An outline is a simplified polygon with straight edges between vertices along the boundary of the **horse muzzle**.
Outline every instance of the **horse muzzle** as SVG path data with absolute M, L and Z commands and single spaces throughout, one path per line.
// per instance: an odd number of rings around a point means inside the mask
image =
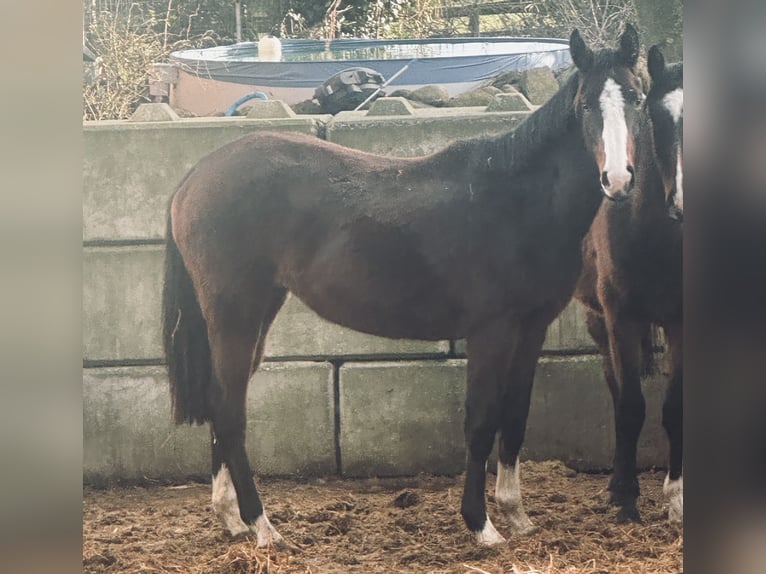
M 610 174 L 603 170 L 601 176 L 601 187 L 604 194 L 609 200 L 616 201 L 623 201 L 629 197 L 633 189 L 635 182 L 635 174 L 632 167 L 628 166 L 625 171 L 614 172 Z

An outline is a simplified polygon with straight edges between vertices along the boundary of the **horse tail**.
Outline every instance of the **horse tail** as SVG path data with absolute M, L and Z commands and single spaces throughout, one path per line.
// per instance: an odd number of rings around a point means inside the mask
M 176 424 L 202 424 L 210 420 L 210 406 L 209 393 L 212 377 L 212 363 L 206 323 L 196 296 L 190 276 L 173 237 L 170 211 L 168 209 L 162 311 L 164 352 L 169 376 L 173 417 Z
M 663 338 L 658 325 L 650 324 L 643 334 L 641 341 L 642 358 L 641 371 L 641 377 L 651 376 L 657 372 L 657 351 L 663 349 Z

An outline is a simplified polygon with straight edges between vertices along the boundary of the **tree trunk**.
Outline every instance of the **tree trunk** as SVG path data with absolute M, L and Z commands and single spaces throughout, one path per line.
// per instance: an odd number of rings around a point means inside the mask
M 639 31 L 646 48 L 656 44 L 661 48 L 667 62 L 677 62 L 683 60 L 683 0 L 634 0 L 638 21 Z

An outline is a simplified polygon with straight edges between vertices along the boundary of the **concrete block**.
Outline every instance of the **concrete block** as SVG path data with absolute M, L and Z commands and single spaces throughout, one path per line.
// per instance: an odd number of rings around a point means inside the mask
M 414 110 L 412 106 L 406 99 L 399 97 L 386 97 L 378 99 L 373 102 L 366 116 L 391 116 L 414 115 Z
M 139 105 L 128 121 L 133 122 L 149 122 L 174 121 L 180 119 L 177 113 L 166 103 L 148 103 Z
M 265 100 L 255 99 L 250 102 L 251 108 L 246 117 L 250 119 L 296 118 L 297 117 L 294 111 L 286 104 L 279 100 Z
M 157 245 L 142 246 L 93 248 L 85 248 L 83 255 L 83 358 L 87 361 L 105 361 L 151 359 L 162 358 L 161 335 L 161 306 L 164 247 Z
M 160 360 L 163 356 L 161 337 L 161 306 L 164 247 L 160 245 L 143 246 L 89 247 L 84 250 L 83 269 L 83 358 L 88 361 Z M 291 297 L 280 312 L 269 334 L 266 352 L 268 357 L 296 358 L 338 356 L 349 357 L 446 355 L 449 351 L 449 341 L 419 341 L 397 340 L 371 336 L 338 326 L 323 320 L 296 298 Z
M 460 108 L 432 108 L 414 109 L 413 115 L 396 117 L 389 116 L 384 118 L 369 116 L 364 112 L 339 112 L 326 126 L 326 139 L 345 146 L 373 153 L 385 154 L 405 157 L 422 156 L 442 149 L 454 141 L 474 137 L 508 132 L 526 118 L 529 112 L 508 112 L 487 114 L 484 106 Z
M 176 426 L 172 423 L 169 391 L 165 367 L 121 367 L 100 369 L 85 369 L 83 376 L 83 473 L 86 482 L 102 482 L 113 478 L 128 479 L 156 478 L 179 479 L 190 476 L 207 476 L 210 472 L 210 440 L 207 426 Z M 252 466 L 261 475 L 313 474 L 322 475 L 335 474 L 333 387 L 333 367 L 326 363 L 296 363 L 265 363 L 252 379 L 248 396 L 248 421 L 246 445 Z
M 578 302 L 572 301 L 551 324 L 548 329 L 542 351 L 557 352 L 573 351 L 578 353 L 585 352 L 596 352 L 596 346 L 589 334 L 587 328 L 584 309 Z M 456 341 L 455 347 L 456 353 L 460 356 L 466 356 L 466 344 L 464 340 Z
M 307 116 L 298 118 L 253 120 L 245 118 L 191 118 L 168 122 L 137 122 L 117 121 L 85 122 L 83 128 L 83 241 L 160 239 L 165 237 L 166 216 L 168 201 L 175 189 L 189 169 L 204 156 L 225 144 L 249 133 L 260 130 L 293 131 L 317 135 L 321 121 L 329 116 Z
M 368 356 L 446 355 L 449 351 L 449 341 L 418 341 L 377 337 L 354 331 L 326 321 L 318 316 L 296 297 L 290 297 L 279 313 L 268 336 L 266 351 L 268 357 L 286 358 L 317 356 L 370 357 Z
M 262 365 L 251 380 L 248 397 L 248 410 L 247 443 L 252 463 L 257 473 L 264 475 L 328 475 L 336 473 L 333 374 L 332 364 L 320 362 L 305 362 L 273 363 L 269 362 Z
M 423 472 L 442 474 L 454 474 L 462 471 L 464 459 L 463 429 L 465 362 L 460 360 L 420 361 L 389 363 L 364 363 L 343 365 L 340 370 L 340 443 L 343 474 L 347 476 L 382 476 L 411 475 Z
M 522 460 L 558 459 L 580 470 L 611 469 L 614 446 L 614 427 L 611 397 L 603 378 L 600 356 L 581 356 L 577 357 L 549 357 L 541 359 L 537 368 L 525 440 L 521 453 Z M 638 449 L 638 464 L 643 467 L 667 465 L 667 443 L 661 423 L 661 413 L 666 384 L 659 375 L 645 380 L 643 386 L 646 403 L 646 418 Z
M 496 94 L 487 107 L 487 112 L 514 111 L 532 111 L 532 104 L 519 92 L 515 92 L 513 93 L 504 93 Z
M 465 456 L 463 431 L 465 375 L 465 361 L 451 360 L 442 362 L 377 363 L 343 365 L 340 372 L 340 439 L 343 473 L 348 476 L 409 475 L 421 472 L 451 474 L 463 471 Z M 542 357 L 537 368 L 525 438 L 520 455 L 522 460 L 559 459 L 580 470 L 602 470 L 611 468 L 614 446 L 614 428 L 611 398 L 601 372 L 601 360 L 599 356 Z M 666 466 L 667 443 L 661 423 L 661 409 L 666 385 L 660 376 L 645 380 L 643 385 L 647 408 L 646 420 L 638 448 L 638 463 L 641 467 Z M 497 468 L 496 449 L 490 459 L 490 468 Z
M 83 369 L 83 474 L 85 482 L 92 483 L 112 479 L 137 479 L 150 478 L 181 479 L 188 476 L 208 476 L 211 472 L 209 430 L 201 426 L 175 426 L 172 420 L 170 401 L 166 372 L 163 367 L 123 367 L 104 369 Z

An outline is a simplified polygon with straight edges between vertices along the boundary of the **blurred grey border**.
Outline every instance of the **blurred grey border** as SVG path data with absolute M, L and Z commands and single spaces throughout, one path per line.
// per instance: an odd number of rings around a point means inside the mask
M 766 0 L 708 1 L 704 0 L 685 4 L 685 87 L 689 97 L 685 111 L 685 182 L 687 205 L 685 216 L 685 443 L 685 572 L 759 574 L 766 572 L 766 355 L 766 32 Z
M 0 343 L 0 572 L 81 572 L 82 481 L 81 344 L 80 324 L 81 304 L 81 79 L 82 7 L 78 2 L 27 3 L 4 1 L 0 5 L 3 28 L 0 43 L 4 66 L 0 89 L 0 172 L 2 180 L 0 214 L 0 299 L 2 303 Z

